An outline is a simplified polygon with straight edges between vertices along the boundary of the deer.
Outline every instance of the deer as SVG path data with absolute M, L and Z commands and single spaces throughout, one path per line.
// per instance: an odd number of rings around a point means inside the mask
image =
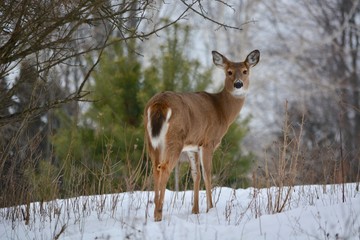
M 218 52 L 212 51 L 213 64 L 225 71 L 224 87 L 220 92 L 216 93 L 201 92 L 183 93 L 167 91 L 156 94 L 147 102 L 144 111 L 145 145 L 152 164 L 152 168 L 154 187 L 154 221 L 161 221 L 162 217 L 164 198 L 167 183 L 170 175 L 182 155 L 187 154 L 190 161 L 191 173 L 194 184 L 193 190 L 194 194 L 192 213 L 199 214 L 199 191 L 202 172 L 206 193 L 207 213 L 213 206 L 211 180 L 212 158 L 214 152 L 220 144 L 229 127 L 235 120 L 243 106 L 248 93 L 250 68 L 254 67 L 259 62 L 260 56 L 259 50 L 252 50 L 247 56 L 243 62 L 233 62 Z

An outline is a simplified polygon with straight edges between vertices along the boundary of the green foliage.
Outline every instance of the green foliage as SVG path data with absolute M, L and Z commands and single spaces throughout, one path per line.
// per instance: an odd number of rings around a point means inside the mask
M 146 178 L 149 174 L 149 166 L 144 159 L 144 145 L 143 141 L 144 129 L 142 125 L 142 115 L 146 102 L 156 93 L 167 90 L 184 92 L 204 90 L 211 82 L 211 69 L 203 69 L 198 61 L 187 59 L 185 46 L 189 46 L 188 39 L 190 29 L 186 26 L 176 25 L 167 31 L 167 37 L 165 42 L 160 48 L 160 53 L 152 58 L 150 67 L 143 69 L 135 53 L 128 49 L 136 49 L 135 42 L 131 42 L 127 45 L 120 43 L 108 47 L 104 53 L 88 89 L 92 91 L 93 102 L 76 122 L 64 114 L 58 113 L 62 123 L 62 127 L 54 137 L 53 142 L 56 147 L 56 152 L 61 172 L 61 192 L 66 196 L 85 194 L 100 194 L 119 191 L 126 191 L 143 188 L 147 183 Z M 214 166 L 218 184 L 237 186 L 244 184 L 244 174 L 249 168 L 249 157 L 243 156 L 239 144 L 246 133 L 247 120 L 240 125 L 234 124 L 224 139 L 219 151 L 214 155 Z M 181 186 L 185 188 L 189 178 L 188 166 L 184 166 L 182 172 Z M 169 184 L 170 188 L 174 184 L 172 179 Z
M 219 148 L 214 155 L 213 168 L 214 176 L 215 180 L 213 181 L 222 186 L 227 186 L 235 188 L 243 188 L 249 186 L 249 182 L 246 176 L 251 166 L 251 162 L 253 158 L 252 154 L 244 154 L 241 147 L 241 141 L 246 135 L 248 131 L 248 124 L 250 117 L 242 121 L 238 122 L 231 125 L 226 135 L 225 135 Z
M 137 97 L 140 90 L 141 66 L 132 52 L 126 52 L 127 46 L 119 43 L 108 48 L 104 53 L 97 70 L 93 76 L 94 80 L 89 89 L 93 92 L 92 97 L 94 101 L 78 123 L 74 123 L 68 119 L 62 119 L 63 127 L 54 139 L 58 156 L 61 160 L 63 172 L 63 187 L 65 195 L 88 194 L 98 194 L 116 191 L 124 191 L 142 187 L 138 184 L 143 177 L 138 175 L 134 178 L 134 171 L 141 171 L 140 164 L 144 165 L 142 159 L 143 147 L 142 112 L 143 106 L 138 102 Z
M 136 183 L 128 180 L 132 178 L 132 175 L 139 164 L 144 165 L 142 158 L 143 147 L 142 112 L 143 107 L 137 99 L 140 91 L 141 66 L 133 52 L 129 50 L 132 46 L 122 44 L 118 44 L 106 51 L 102 59 L 99 69 L 94 76 L 95 82 L 92 87 L 95 102 L 92 105 L 86 115 L 87 119 L 92 121 L 92 126 L 95 126 L 93 136 L 96 143 L 94 156 L 102 167 L 100 176 L 97 180 L 103 180 L 107 183 L 108 179 L 113 178 L 111 181 L 116 189 L 125 190 L 132 190 L 141 186 Z M 112 175 L 107 179 L 106 175 Z
M 104 124 L 114 126 L 115 122 L 134 127 L 138 127 L 141 121 L 140 115 L 142 114 L 142 107 L 137 100 L 137 96 L 140 90 L 141 66 L 133 52 L 124 53 L 124 44 L 117 44 L 110 47 L 103 55 L 98 71 L 95 72 L 94 76 L 95 82 L 92 87 L 94 93 L 93 97 L 95 101 L 92 105 L 92 108 L 89 113 L 91 119 L 101 118 Z
M 176 91 L 181 92 L 200 91 L 205 90 L 207 86 L 211 83 L 211 69 L 203 69 L 199 61 L 195 60 L 189 60 L 186 54 L 186 48 L 189 44 L 189 35 L 190 27 L 176 24 L 173 27 L 166 30 L 167 36 L 166 41 L 160 48 L 160 53 L 158 56 L 154 56 L 151 60 L 151 66 L 144 71 L 144 81 L 142 81 L 142 86 L 143 90 L 139 96 L 139 101 L 145 106 L 146 102 L 155 94 L 162 91 Z

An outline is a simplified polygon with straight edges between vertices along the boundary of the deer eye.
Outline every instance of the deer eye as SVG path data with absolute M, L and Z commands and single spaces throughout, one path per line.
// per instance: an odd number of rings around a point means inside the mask
M 247 70 L 243 70 L 243 72 L 242 73 L 246 75 L 248 72 Z
M 232 70 L 228 70 L 227 72 L 230 77 L 233 73 Z

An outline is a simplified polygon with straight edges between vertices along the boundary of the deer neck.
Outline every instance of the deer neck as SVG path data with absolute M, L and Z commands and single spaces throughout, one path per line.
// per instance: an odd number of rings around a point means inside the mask
M 223 89 L 218 95 L 221 108 L 225 119 L 228 124 L 229 125 L 234 122 L 234 121 L 239 114 L 240 111 L 243 106 L 245 101 L 245 97 L 241 98 L 237 98 L 235 97 L 229 92 L 225 89 Z

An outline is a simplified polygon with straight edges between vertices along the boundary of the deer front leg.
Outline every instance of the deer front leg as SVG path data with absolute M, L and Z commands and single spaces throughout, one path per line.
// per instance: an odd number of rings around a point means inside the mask
M 194 152 L 188 152 L 188 156 L 190 161 L 191 170 L 191 174 L 193 179 L 194 185 L 194 198 L 192 212 L 194 214 L 198 214 L 199 212 L 199 193 L 201 174 L 200 169 L 199 154 Z
M 206 191 L 207 207 L 207 211 L 208 213 L 209 209 L 213 207 L 211 192 L 212 189 L 211 184 L 211 177 L 212 159 L 213 149 L 205 147 L 201 147 L 199 153 L 200 162 L 202 166 L 203 177 L 205 185 Z

